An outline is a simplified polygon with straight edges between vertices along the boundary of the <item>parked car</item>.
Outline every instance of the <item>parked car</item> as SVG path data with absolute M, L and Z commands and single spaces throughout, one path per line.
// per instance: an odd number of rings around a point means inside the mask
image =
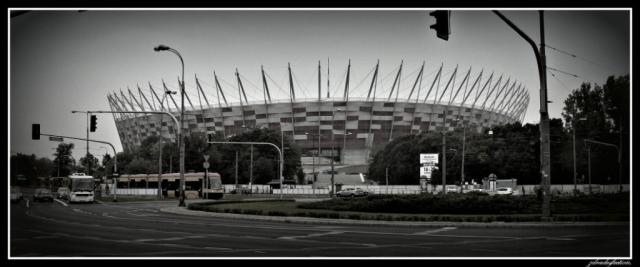
M 39 201 L 48 201 L 53 202 L 54 197 L 53 196 L 52 192 L 48 189 L 44 188 L 39 188 L 37 189 L 36 189 L 33 196 L 33 200 L 34 202 Z
M 59 187 L 57 191 L 57 193 L 56 197 L 60 199 L 68 199 L 69 192 L 69 188 L 65 187 Z
M 336 196 L 341 197 L 352 197 L 367 196 L 368 194 L 368 192 L 360 188 L 346 188 L 346 189 L 339 191 L 336 194 Z
M 498 188 L 497 187 L 496 194 L 501 195 L 512 195 L 513 193 L 513 192 L 512 188 L 506 187 L 500 187 L 502 188 Z
M 486 190 L 481 188 L 471 188 L 473 189 L 469 189 L 465 191 L 462 192 L 466 193 L 478 192 L 481 193 L 486 193 Z
M 446 188 L 446 192 L 449 193 L 453 193 L 460 192 L 460 187 L 455 185 L 447 185 Z
M 10 198 L 11 202 L 20 202 L 22 199 L 23 201 L 23 195 L 21 192 L 20 188 L 16 187 L 11 187 Z

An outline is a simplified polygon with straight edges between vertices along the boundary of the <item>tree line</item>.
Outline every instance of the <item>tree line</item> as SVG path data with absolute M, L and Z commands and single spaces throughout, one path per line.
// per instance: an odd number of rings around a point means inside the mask
M 249 183 L 250 177 L 253 184 L 266 184 L 273 180 L 279 181 L 279 156 L 275 148 L 271 146 L 257 145 L 253 146 L 253 162 L 251 162 L 251 145 L 236 145 L 208 144 L 209 137 L 213 141 L 225 141 L 224 137 L 218 133 L 210 136 L 200 132 L 192 132 L 185 137 L 185 172 L 204 172 L 204 155 L 209 155 L 210 172 L 217 172 L 221 174 L 223 183 L 231 184 L 235 183 L 236 163 L 236 150 L 238 154 L 238 183 L 243 184 Z M 51 177 L 64 177 L 76 172 L 88 173 L 98 179 L 112 176 L 114 171 L 114 164 L 113 157 L 106 153 L 101 162 L 91 154 L 80 158 L 78 162 L 72 157 L 73 143 L 60 143 L 53 155 L 54 161 L 47 158 L 38 158 L 34 155 L 17 154 L 11 157 L 11 176 L 14 183 L 20 174 L 27 179 L 29 184 L 39 184 L 38 177 L 44 178 Z M 155 135 L 144 138 L 140 145 L 126 151 L 117 153 L 117 166 L 119 174 L 157 174 L 159 170 L 159 155 L 162 148 L 162 173 L 179 172 L 179 150 L 175 140 L 169 140 Z M 300 161 L 300 148 L 287 137 L 281 138 L 280 132 L 272 129 L 255 129 L 226 139 L 235 142 L 267 142 L 275 144 L 283 151 L 284 157 L 283 177 L 287 180 L 296 180 L 302 184 L 304 177 Z M 253 163 L 253 173 L 249 168 Z
M 574 183 L 573 172 L 573 136 L 575 131 L 576 174 L 578 183 L 587 183 L 589 174 L 588 162 L 591 162 L 591 182 L 595 184 L 617 184 L 619 176 L 622 183 L 629 183 L 629 107 L 630 95 L 629 75 L 616 77 L 610 76 L 603 85 L 584 83 L 572 92 L 564 102 L 562 118 L 550 119 L 551 161 L 551 175 L 553 184 L 570 184 Z M 478 183 L 493 172 L 500 179 L 518 179 L 518 184 L 540 184 L 540 147 L 539 125 L 530 123 L 523 125 L 519 122 L 496 126 L 490 129 L 485 129 L 472 125 L 463 125 L 453 120 L 451 125 L 457 127 L 455 131 L 446 133 L 447 160 L 446 173 L 447 184 L 461 184 L 462 144 L 463 134 L 465 138 L 464 164 L 465 182 L 473 180 Z M 379 151 L 373 153 L 369 167 L 369 178 L 385 184 L 385 169 L 388 169 L 390 184 L 419 184 L 419 153 L 439 153 L 439 168 L 433 172 L 431 182 L 435 184 L 441 184 L 442 168 L 442 132 L 426 132 L 421 134 L 404 136 L 396 139 Z M 622 173 L 620 175 L 617 150 L 613 147 L 593 144 L 584 144 L 586 139 L 613 144 L 621 148 Z M 460 126 L 466 126 L 464 133 Z

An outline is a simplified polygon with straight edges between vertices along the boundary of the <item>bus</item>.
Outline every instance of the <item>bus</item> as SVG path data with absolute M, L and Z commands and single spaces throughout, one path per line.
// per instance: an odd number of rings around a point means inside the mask
M 69 180 L 68 185 L 69 191 L 68 200 L 70 203 L 75 202 L 86 202 L 90 203 L 94 202 L 94 180 L 93 176 L 85 175 L 85 173 L 74 173 L 68 176 Z

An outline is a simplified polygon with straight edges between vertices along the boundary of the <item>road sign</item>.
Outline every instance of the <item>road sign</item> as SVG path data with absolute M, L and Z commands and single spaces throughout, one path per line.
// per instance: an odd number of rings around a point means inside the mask
M 62 137 L 58 137 L 50 136 L 49 139 L 49 141 L 52 141 L 63 142 L 63 138 Z
M 204 168 L 207 169 L 211 166 L 210 165 L 208 162 L 204 162 L 203 165 Z
M 420 176 L 421 178 L 425 178 L 429 181 L 431 178 L 432 173 L 438 163 L 438 154 L 436 153 L 421 153 L 420 156 Z
M 205 161 L 209 161 L 208 160 L 210 156 L 211 155 L 204 155 L 204 156 Z

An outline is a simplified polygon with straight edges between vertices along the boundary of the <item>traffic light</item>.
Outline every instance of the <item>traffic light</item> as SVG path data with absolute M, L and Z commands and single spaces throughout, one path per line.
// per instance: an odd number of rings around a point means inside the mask
M 97 116 L 95 115 L 91 115 L 90 122 L 90 130 L 91 132 L 95 132 L 95 131 L 97 127 Z
M 444 40 L 448 40 L 450 33 L 450 12 L 452 11 L 442 10 L 438 10 L 436 11 L 430 12 L 430 16 L 434 17 L 436 21 L 436 23 L 430 26 L 430 28 L 436 30 L 437 36 L 437 37 L 442 39 Z
M 40 140 L 40 124 L 32 124 L 32 140 Z

